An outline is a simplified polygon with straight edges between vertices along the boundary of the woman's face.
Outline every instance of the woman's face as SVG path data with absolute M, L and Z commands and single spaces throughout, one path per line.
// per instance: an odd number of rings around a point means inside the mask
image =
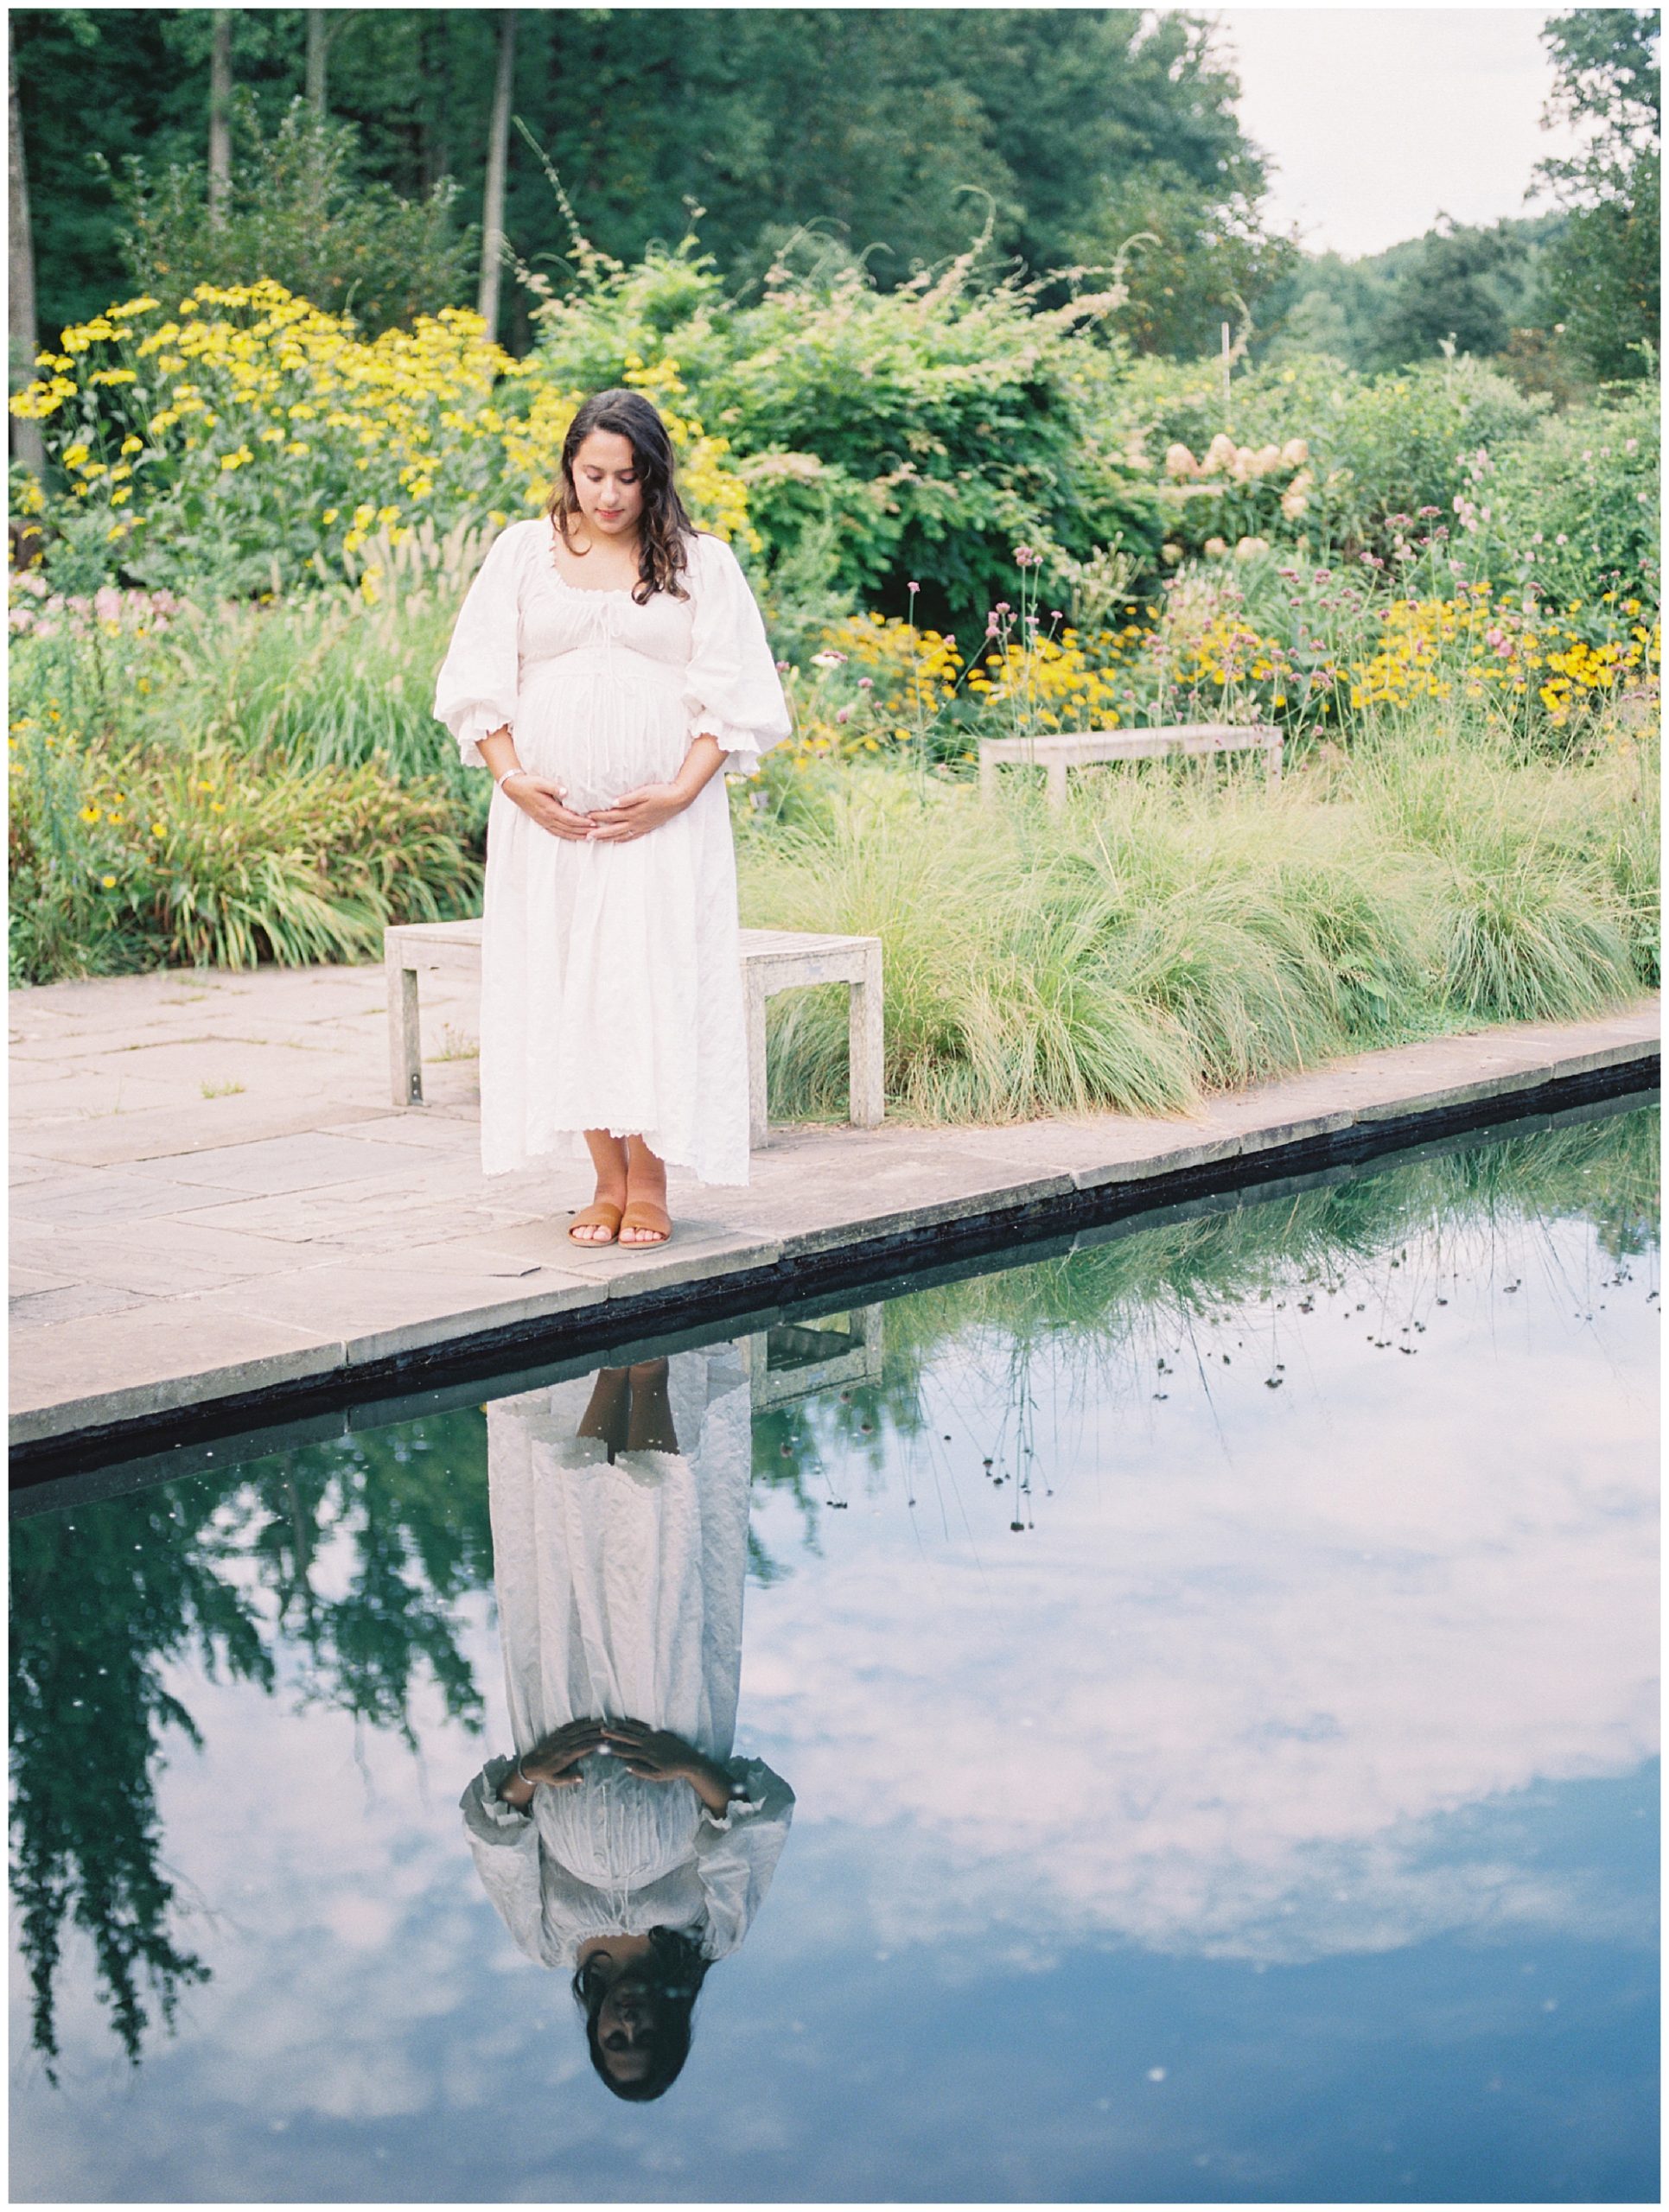
M 657 2024 L 657 2007 L 654 1997 L 628 1966 L 621 1969 L 603 1998 L 597 2014 L 597 2037 L 604 2064 L 611 2077 L 619 2083 L 643 2080 L 653 2063 L 653 2040 Z
M 588 434 L 573 457 L 572 472 L 575 495 L 588 527 L 602 537 L 629 538 L 635 531 L 643 509 L 643 490 L 632 442 L 623 434 L 598 429 Z

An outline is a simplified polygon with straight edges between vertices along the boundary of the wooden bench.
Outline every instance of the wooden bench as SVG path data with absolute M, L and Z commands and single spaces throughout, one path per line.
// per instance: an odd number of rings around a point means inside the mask
M 755 1412 L 799 1402 L 832 1388 L 877 1387 L 882 1380 L 884 1337 L 883 1305 L 877 1303 L 850 1310 L 848 1331 L 783 1324 L 742 1338 L 743 1359 L 752 1383 L 752 1404 Z
M 1066 804 L 1067 770 L 1086 765 L 1159 757 L 1174 753 L 1194 756 L 1253 750 L 1263 753 L 1268 783 L 1277 785 L 1281 779 L 1283 741 L 1279 730 L 1269 727 L 1201 724 L 1092 733 L 1061 734 L 983 740 L 978 747 L 981 793 L 994 795 L 999 766 L 1012 764 L 1043 766 L 1046 772 L 1048 801 L 1057 808 Z
M 767 1141 L 766 1000 L 779 990 L 842 981 L 849 985 L 849 1095 L 850 1119 L 856 1127 L 876 1128 L 883 1118 L 882 947 L 879 938 L 744 930 L 740 933 L 749 1071 L 750 1142 L 756 1147 Z M 385 963 L 387 978 L 391 1091 L 395 1105 L 404 1108 L 423 1103 L 417 976 L 424 970 L 458 973 L 480 979 L 482 921 L 475 918 L 459 921 L 398 925 L 385 930 Z

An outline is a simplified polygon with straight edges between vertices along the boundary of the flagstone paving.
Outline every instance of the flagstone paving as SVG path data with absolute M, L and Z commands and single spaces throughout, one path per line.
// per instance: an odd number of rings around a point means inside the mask
M 1190 1117 L 1092 1116 L 981 1128 L 799 1127 L 779 1131 L 756 1155 L 747 1189 L 711 1189 L 672 1177 L 676 1239 L 667 1249 L 579 1249 L 565 1236 L 569 1213 L 591 1196 L 587 1168 L 575 1161 L 487 1179 L 478 1166 L 475 986 L 437 974 L 423 995 L 424 1107 L 398 1111 L 388 1103 L 385 984 L 380 967 L 235 973 L 190 971 L 51 985 L 10 995 L 12 1440 L 25 1445 L 271 1385 L 335 1374 L 480 1333 L 669 1292 L 969 1217 L 989 1217 L 1345 1128 L 1655 1056 L 1659 1029 L 1655 999 L 1591 1023 L 1506 1027 L 1366 1055 L 1215 1100 Z

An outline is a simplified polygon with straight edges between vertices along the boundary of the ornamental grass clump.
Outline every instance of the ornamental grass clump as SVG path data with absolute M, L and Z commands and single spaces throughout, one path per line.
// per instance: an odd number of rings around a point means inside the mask
M 1656 979 L 1654 847 L 1640 769 L 1612 747 L 1564 763 L 1519 753 L 1475 721 L 1433 723 L 1296 772 L 1273 793 L 1252 770 L 1183 770 L 1159 762 L 1081 775 L 1060 813 L 1015 779 L 989 804 L 970 786 L 872 767 L 814 766 L 793 776 L 787 816 L 746 821 L 740 850 L 744 919 L 757 925 L 879 934 L 885 944 L 889 1111 L 927 1122 L 997 1121 L 1108 1109 L 1150 1114 L 1188 1109 L 1207 1094 L 1316 1065 L 1339 1054 L 1487 1021 L 1589 1015 L 1621 1002 Z M 832 995 L 807 993 L 774 1004 L 773 1109 L 792 1116 L 844 1110 L 846 1013 Z
M 1610 747 L 1590 760 L 1525 766 L 1500 742 L 1456 742 L 1459 734 L 1440 724 L 1424 731 L 1390 728 L 1354 752 L 1346 785 L 1385 832 L 1439 863 L 1437 900 L 1431 919 L 1443 1001 L 1459 1012 L 1488 1020 L 1577 1018 L 1657 980 L 1656 868 L 1643 849 L 1656 832 L 1655 807 L 1647 804 L 1644 782 Z
M 118 748 L 96 739 L 79 743 L 27 718 L 11 734 L 10 976 L 14 983 L 182 964 L 248 968 L 264 959 L 283 965 L 375 958 L 389 923 L 445 918 L 475 910 L 481 869 L 459 836 L 454 811 L 438 788 L 400 786 L 373 761 L 354 767 L 298 768 L 275 758 L 258 765 L 225 746 Z

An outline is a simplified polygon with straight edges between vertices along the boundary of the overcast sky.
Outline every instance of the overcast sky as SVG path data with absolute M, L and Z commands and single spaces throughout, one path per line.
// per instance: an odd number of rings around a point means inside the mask
M 1538 34 L 1548 11 L 1515 8 L 1409 8 L 1332 6 L 1310 9 L 1231 7 L 1219 16 L 1220 45 L 1237 58 L 1244 90 L 1241 111 L 1246 132 L 1270 156 L 1272 172 L 1271 217 L 1280 227 L 1296 221 L 1306 246 L 1353 256 L 1373 253 L 1427 230 L 1443 211 L 1461 223 L 1486 223 L 1535 211 L 1523 198 L 1535 163 L 1567 145 L 1566 133 L 1543 131 L 1538 122 L 1552 79 Z

